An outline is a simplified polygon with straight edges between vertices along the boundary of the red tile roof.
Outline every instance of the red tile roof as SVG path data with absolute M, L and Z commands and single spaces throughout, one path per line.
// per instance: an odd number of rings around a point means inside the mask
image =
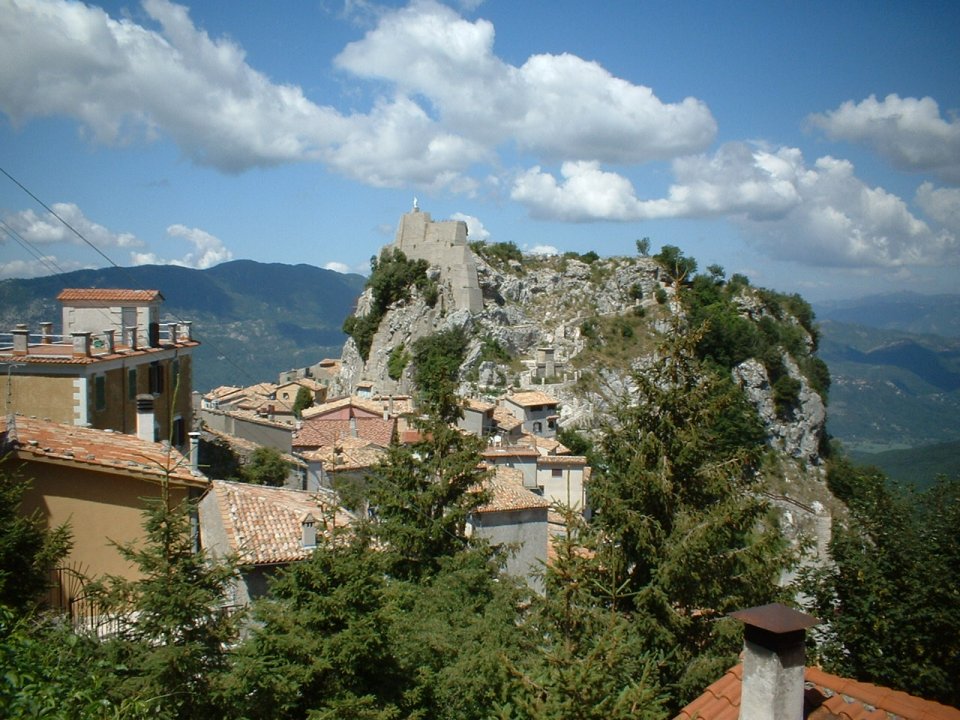
M 808 666 L 805 670 L 806 685 L 803 717 L 807 720 L 960 720 L 960 710 L 884 687 L 839 677 Z M 738 720 L 740 707 L 742 672 L 742 664 L 738 664 L 726 672 L 723 677 L 709 686 L 703 694 L 684 708 L 674 720 Z
M 157 290 L 109 289 L 83 288 L 85 289 L 64 289 L 58 294 L 57 299 L 62 302 L 81 301 L 116 302 L 152 302 L 163 299 L 162 294 Z
M 0 419 L 0 446 L 5 451 L 14 452 L 19 459 L 73 466 L 103 472 L 126 475 L 158 481 L 166 475 L 176 484 L 206 487 L 209 481 L 202 474 L 193 472 L 188 459 L 177 450 L 166 445 L 143 440 L 134 435 L 62 424 L 20 415 Z
M 539 508 L 548 509 L 551 503 L 543 497 L 531 491 L 523 486 L 523 474 L 521 470 L 502 466 L 498 466 L 483 486 L 490 492 L 490 500 L 476 510 L 480 513 L 489 512 L 499 512 Z
M 505 400 L 522 407 L 528 407 L 542 405 L 555 405 L 559 404 L 559 400 L 539 391 L 523 391 L 507 396 Z
M 354 437 L 350 419 L 325 419 L 321 417 L 304 420 L 300 430 L 294 434 L 293 443 L 294 448 L 319 448 L 333 445 L 346 438 Z M 396 420 L 368 417 L 359 417 L 352 420 L 356 423 L 356 437 L 383 447 L 390 446 L 396 430 Z
M 353 519 L 345 510 L 336 507 L 315 493 L 219 480 L 211 482 L 211 492 L 215 494 L 222 522 L 231 550 L 237 553 L 242 563 L 254 565 L 286 563 L 304 559 L 310 555 L 312 548 L 304 548 L 302 541 L 302 520 L 309 512 L 315 519 L 318 538 L 326 529 L 347 526 Z

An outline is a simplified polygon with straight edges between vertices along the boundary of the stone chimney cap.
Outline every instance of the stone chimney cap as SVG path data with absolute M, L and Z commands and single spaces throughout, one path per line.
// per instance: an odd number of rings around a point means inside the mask
M 819 624 L 820 620 L 813 616 L 800 612 L 780 603 L 773 603 L 765 605 L 746 609 L 730 613 L 730 616 L 749 625 L 766 631 L 773 634 L 786 634 L 804 630 Z

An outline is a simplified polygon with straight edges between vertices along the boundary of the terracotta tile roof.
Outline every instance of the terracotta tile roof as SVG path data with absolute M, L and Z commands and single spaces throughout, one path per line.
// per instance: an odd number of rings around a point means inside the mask
M 207 426 L 202 431 L 205 440 L 210 440 L 219 441 L 227 445 L 235 452 L 241 455 L 248 455 L 257 449 L 264 446 L 260 443 L 249 440 L 227 433 L 214 430 Z M 281 452 L 280 455 L 284 461 L 297 467 L 303 468 L 307 465 L 295 455 Z
M 386 450 L 361 438 L 352 438 L 348 437 L 339 441 L 334 445 L 325 446 L 317 450 L 302 452 L 301 455 L 306 461 L 321 461 L 326 472 L 334 472 L 365 469 L 373 466 L 385 456 Z
M 517 419 L 509 410 L 498 406 L 493 413 L 493 418 L 497 426 L 509 433 L 522 425 L 522 420 Z
M 502 458 L 525 458 L 534 460 L 540 456 L 536 449 L 523 445 L 508 445 L 499 447 L 489 446 L 482 451 L 482 457 L 495 461 Z
M 495 409 L 497 405 L 472 398 L 468 398 L 465 403 L 465 407 L 474 411 L 484 413 Z
M 485 489 L 489 490 L 491 496 L 489 501 L 477 509 L 478 513 L 491 512 L 499 512 L 528 509 L 549 508 L 550 504 L 546 499 L 523 486 L 523 475 L 522 470 L 499 466 L 484 484 Z
M 570 455 L 570 450 L 559 441 L 553 438 L 548 438 L 532 434 L 523 433 L 516 443 L 524 443 L 536 448 L 541 455 L 551 456 L 558 455 Z
M 0 452 L 12 452 L 21 460 L 51 463 L 160 481 L 167 473 L 174 484 L 206 487 L 209 481 L 202 474 L 192 472 L 187 458 L 174 448 L 143 440 L 134 435 L 63 424 L 20 415 L 0 419 Z
M 805 672 L 806 685 L 803 717 L 807 720 L 960 720 L 960 710 L 894 690 L 833 675 L 816 668 L 806 667 Z M 742 664 L 738 664 L 726 672 L 723 677 L 709 686 L 705 692 L 682 710 L 675 720 L 738 720 L 742 677 Z
M 304 410 L 302 416 L 304 420 L 321 416 L 332 413 L 345 408 L 356 408 L 377 416 L 382 418 L 383 410 L 383 403 L 370 399 L 361 398 L 356 396 L 349 396 L 328 401 L 324 403 L 318 404 Z
M 559 404 L 559 400 L 539 391 L 526 391 L 516 393 L 506 396 L 505 400 L 522 407 L 526 407 L 542 405 L 555 405 Z
M 85 289 L 65 289 L 60 292 L 56 299 L 62 302 L 83 301 L 112 302 L 152 302 L 164 299 L 161 293 L 157 290 L 109 289 L 83 288 Z
M 343 439 L 353 437 L 352 421 L 356 426 L 356 437 L 385 448 L 391 444 L 395 434 L 397 423 L 395 419 L 385 420 L 381 418 L 365 417 L 351 419 L 325 419 L 321 417 L 304 420 L 301 427 L 293 436 L 293 448 L 319 448 L 333 445 Z
M 351 515 L 314 493 L 218 480 L 213 480 L 210 489 L 215 495 L 231 551 L 238 553 L 241 563 L 256 565 L 286 563 L 304 559 L 312 552 L 312 548 L 303 548 L 301 520 L 309 513 L 315 518 L 318 536 L 323 532 L 325 519 L 329 524 L 327 528 L 347 526 L 353 520 Z

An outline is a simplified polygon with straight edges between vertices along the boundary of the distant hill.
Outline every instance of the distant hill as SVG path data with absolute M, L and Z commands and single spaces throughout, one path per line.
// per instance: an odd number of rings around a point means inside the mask
M 897 294 L 814 306 L 822 333 L 819 354 L 831 370 L 832 382 L 828 412 L 828 431 L 854 453 L 874 453 L 888 450 L 907 449 L 960 440 L 960 295 L 925 296 L 909 293 Z
M 280 371 L 313 363 L 325 357 L 339 357 L 345 338 L 341 326 L 363 288 L 366 278 L 356 274 L 343 274 L 302 264 L 294 265 L 238 260 L 201 270 L 170 266 L 144 266 L 77 271 L 56 276 L 0 281 L 0 328 L 6 330 L 23 321 L 35 329 L 40 321 L 53 320 L 59 330 L 61 318 L 56 296 L 65 287 L 135 288 L 156 289 L 163 293 L 162 320 L 193 320 L 194 335 L 202 344 L 195 354 L 194 389 L 205 391 L 222 384 L 250 384 L 265 380 L 275 381 Z
M 814 308 L 818 319 L 835 321 L 843 323 L 862 325 L 879 329 L 898 330 L 918 334 L 930 334 L 960 339 L 960 294 L 925 295 L 911 292 L 900 292 L 888 294 L 869 296 L 856 299 L 815 303 Z
M 877 453 L 850 453 L 852 459 L 858 463 L 874 465 L 883 471 L 889 478 L 906 486 L 912 486 L 920 490 L 926 489 L 933 484 L 938 475 L 945 475 L 949 477 L 960 477 L 960 441 L 903 450 L 894 450 Z

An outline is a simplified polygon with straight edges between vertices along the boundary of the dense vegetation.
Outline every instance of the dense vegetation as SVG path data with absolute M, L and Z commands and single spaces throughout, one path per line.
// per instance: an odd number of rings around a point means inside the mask
M 439 298 L 439 289 L 436 283 L 427 276 L 429 265 L 424 259 L 414 260 L 408 259 L 400 249 L 392 248 L 384 251 L 379 258 L 371 257 L 371 274 L 366 285 L 372 295 L 372 302 L 369 311 L 363 315 L 352 314 L 344 320 L 343 330 L 353 339 L 359 353 L 364 360 L 368 358 L 373 337 L 384 315 L 389 307 L 400 300 L 409 300 L 414 287 L 420 292 L 429 307 L 433 307 Z

